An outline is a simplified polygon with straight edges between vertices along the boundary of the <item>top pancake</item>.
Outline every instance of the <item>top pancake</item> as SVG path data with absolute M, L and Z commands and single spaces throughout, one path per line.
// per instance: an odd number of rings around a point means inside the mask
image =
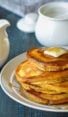
M 47 71 L 60 71 L 66 69 L 68 69 L 68 51 L 64 54 L 58 57 L 56 57 L 46 54 L 44 54 L 44 51 L 47 49 L 45 48 L 34 48 L 30 49 L 27 53 L 27 58 L 34 62 L 38 67 L 39 68 L 42 70 Z

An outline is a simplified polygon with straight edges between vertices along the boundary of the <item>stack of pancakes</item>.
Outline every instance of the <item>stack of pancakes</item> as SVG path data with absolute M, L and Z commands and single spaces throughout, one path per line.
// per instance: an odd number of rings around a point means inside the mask
M 43 53 L 49 48 L 33 48 L 29 50 L 26 55 L 27 57 L 26 61 L 25 61 L 18 65 L 18 66 L 15 71 L 15 75 L 17 80 L 20 84 L 21 86 L 21 90 L 26 97 L 38 103 L 45 104 L 58 104 L 67 103 L 68 101 L 68 50 L 65 50 L 65 53 L 57 57 L 47 54 Z M 57 50 L 59 49 L 55 48 L 54 48 L 56 52 L 58 52 Z M 59 50 L 61 49 L 60 47 Z

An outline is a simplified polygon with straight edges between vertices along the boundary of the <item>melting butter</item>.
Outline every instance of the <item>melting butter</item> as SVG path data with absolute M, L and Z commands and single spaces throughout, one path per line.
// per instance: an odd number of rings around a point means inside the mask
M 58 57 L 66 53 L 68 51 L 66 49 L 58 47 L 49 47 L 51 48 L 47 48 L 44 52 L 44 54 L 46 54 L 56 57 Z

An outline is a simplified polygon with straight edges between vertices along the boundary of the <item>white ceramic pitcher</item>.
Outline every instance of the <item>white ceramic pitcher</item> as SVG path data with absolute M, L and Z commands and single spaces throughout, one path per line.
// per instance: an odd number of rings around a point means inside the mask
M 0 22 L 0 67 L 3 65 L 7 58 L 9 53 L 10 46 L 7 33 L 6 30 L 7 27 L 10 26 L 10 25 L 9 21 L 5 20 L 6 19 L 1 19 Z

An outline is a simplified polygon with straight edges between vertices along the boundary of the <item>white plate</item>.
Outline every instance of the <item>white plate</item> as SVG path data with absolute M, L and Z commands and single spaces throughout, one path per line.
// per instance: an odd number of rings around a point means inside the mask
M 26 59 L 26 53 L 22 53 L 24 54 L 19 55 L 7 63 L 4 67 L 1 72 L 1 86 L 4 92 L 11 98 L 17 102 L 19 102 L 21 104 L 35 109 L 47 111 L 58 112 L 68 112 L 68 106 L 64 105 L 60 105 L 56 106 L 57 105 L 52 106 L 39 104 L 29 100 L 25 97 L 23 96 L 25 95 L 21 95 L 20 92 L 20 87 L 18 83 L 15 78 L 14 73 L 15 69 L 18 65 L 20 63 Z M 12 82 L 14 83 L 12 84 L 16 87 L 10 87 L 9 83 Z

